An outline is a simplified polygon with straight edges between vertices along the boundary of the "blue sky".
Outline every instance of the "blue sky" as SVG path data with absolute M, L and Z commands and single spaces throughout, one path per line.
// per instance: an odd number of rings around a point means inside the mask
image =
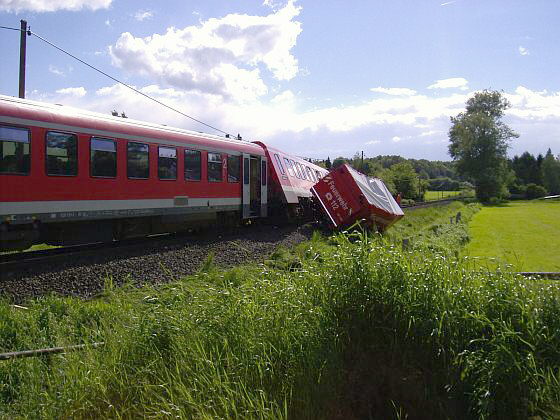
M 269 0 L 205 1 L 53 0 L 0 0 L 0 26 L 19 27 L 19 19 L 25 19 L 36 33 L 112 75 L 154 97 L 227 132 L 242 134 L 245 139 L 260 140 L 299 155 L 317 158 L 348 156 L 363 150 L 366 155 L 397 154 L 408 157 L 447 160 L 449 117 L 460 112 L 472 92 L 487 88 L 502 90 L 512 104 L 505 119 L 521 136 L 512 142 L 510 154 L 543 153 L 550 147 L 556 155 L 560 151 L 560 30 L 557 23 L 560 9 L 559 1 L 473 0 L 343 1 Z M 130 117 L 202 131 L 212 131 L 145 99 L 53 49 L 33 36 L 28 39 L 27 98 L 65 104 L 107 113 L 114 109 L 126 112 Z M 0 47 L 4 57 L 0 62 L 0 94 L 17 96 L 19 33 L 0 29 Z

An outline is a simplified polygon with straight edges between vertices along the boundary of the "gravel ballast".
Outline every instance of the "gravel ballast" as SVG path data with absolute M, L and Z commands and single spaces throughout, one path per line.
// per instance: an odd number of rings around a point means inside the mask
M 290 248 L 310 238 L 313 231 L 312 226 L 284 226 L 258 225 L 239 229 L 235 232 L 221 235 L 211 232 L 199 236 L 191 235 L 178 238 L 151 241 L 130 247 L 99 250 L 89 254 L 58 258 L 49 263 L 38 264 L 19 268 L 16 273 L 2 274 L 0 281 L 0 296 L 7 297 L 18 304 L 30 298 L 55 293 L 60 295 L 87 298 L 94 297 L 102 292 L 108 279 L 115 285 L 131 282 L 137 285 L 148 284 L 162 284 L 196 272 L 211 253 L 214 264 L 219 267 L 230 267 L 249 262 L 261 262 L 278 247 Z

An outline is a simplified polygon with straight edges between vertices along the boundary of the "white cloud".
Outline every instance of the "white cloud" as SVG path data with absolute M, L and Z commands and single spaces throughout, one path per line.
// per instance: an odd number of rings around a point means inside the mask
M 149 95 L 211 125 L 233 134 L 241 133 L 244 139 L 260 140 L 286 151 L 312 157 L 352 156 L 357 150 L 364 150 L 366 155 L 391 154 L 432 159 L 449 159 L 447 153 L 449 118 L 464 110 L 466 101 L 474 92 L 446 93 L 430 95 L 416 94 L 408 97 L 384 96 L 358 104 L 335 106 L 305 110 L 305 98 L 290 90 L 281 91 L 269 101 L 261 97 L 249 102 L 241 103 L 226 101 L 216 95 L 194 92 L 152 84 L 138 89 Z M 506 112 L 505 121 L 522 136 L 513 142 L 512 153 L 520 154 L 527 149 L 532 153 L 544 153 L 550 146 L 555 153 L 560 152 L 560 92 L 535 91 L 520 85 L 514 92 L 504 93 L 513 106 Z M 124 111 L 132 119 L 143 120 L 213 133 L 210 129 L 149 101 L 120 85 L 113 85 L 80 96 L 80 91 L 61 90 L 51 95 L 32 94 L 32 98 L 90 109 L 108 114 L 113 109 Z
M 388 95 L 397 96 L 412 96 L 418 93 L 414 90 L 407 88 L 390 88 L 378 87 L 376 88 L 371 88 L 370 91 L 375 92 L 383 93 Z
M 50 73 L 52 73 L 58 76 L 65 76 L 64 72 L 53 65 L 49 65 L 48 69 Z
M 59 10 L 63 10 L 78 11 L 84 9 L 96 10 L 109 8 L 113 0 L 0 0 L 0 11 L 20 13 L 21 11 L 40 12 L 51 12 Z
M 457 77 L 459 78 L 451 78 L 439 80 L 434 83 L 427 88 L 429 89 L 442 89 L 457 88 L 461 90 L 468 90 L 468 81 L 464 78 Z
M 291 0 L 281 9 L 266 16 L 255 16 L 236 14 L 230 14 L 222 18 L 211 18 L 195 26 L 189 26 L 182 29 L 170 27 L 165 34 L 157 34 L 144 38 L 138 38 L 127 32 L 122 34 L 117 41 L 110 49 L 113 64 L 132 73 L 138 73 L 166 85 L 186 91 L 212 94 L 239 101 L 251 101 L 267 93 L 268 89 L 262 78 L 260 65 L 264 66 L 277 80 L 290 80 L 298 74 L 298 62 L 291 52 L 301 31 L 301 24 L 294 20 L 300 13 L 300 8 Z
M 68 95 L 80 98 L 81 97 L 85 96 L 87 93 L 86 89 L 83 87 L 67 87 L 69 88 L 64 88 L 57 90 L 56 89 L 56 93 L 63 95 Z
M 143 21 L 147 19 L 149 19 L 153 17 L 153 12 L 149 10 L 139 10 L 134 14 L 134 18 L 138 21 Z
M 440 6 L 445 6 L 450 5 L 456 2 L 458 0 L 450 0 L 452 1 L 448 1 L 440 4 Z
M 530 55 L 530 53 L 528 49 L 522 46 L 519 46 L 518 49 L 519 54 L 523 56 Z
M 420 137 L 424 137 L 433 136 L 439 134 L 441 134 L 441 131 L 437 130 L 430 130 L 423 132 L 419 134 Z

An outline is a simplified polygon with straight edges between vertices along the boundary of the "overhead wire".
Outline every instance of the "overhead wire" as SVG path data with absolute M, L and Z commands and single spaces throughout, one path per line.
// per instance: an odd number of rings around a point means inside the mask
M 64 49 L 49 41 L 33 31 L 29 28 L 26 32 L 30 35 L 34 35 L 42 41 L 63 53 L 78 61 L 112 80 L 141 95 L 157 103 L 162 106 L 205 126 L 226 135 L 226 137 L 230 137 L 230 134 L 220 129 L 202 121 L 187 114 L 155 98 L 137 89 L 99 69 L 74 55 Z M 21 32 L 22 29 L 0 26 L 0 29 L 16 30 Z

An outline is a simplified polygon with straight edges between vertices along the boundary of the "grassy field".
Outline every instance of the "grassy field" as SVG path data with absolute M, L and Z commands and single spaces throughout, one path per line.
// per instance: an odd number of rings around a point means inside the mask
M 478 265 L 493 268 L 498 264 L 510 263 L 515 271 L 560 271 L 560 200 L 535 200 L 533 201 L 515 201 L 499 206 L 484 207 L 479 213 L 474 216 L 469 226 L 471 241 L 462 254 L 478 258 Z
M 218 271 L 210 256 L 199 273 L 159 287 L 114 289 L 109 278 L 104 297 L 89 301 L 68 298 L 48 297 L 27 302 L 24 309 L 0 301 L 0 352 L 104 341 L 104 347 L 48 357 L 0 361 L 0 418 L 243 418 L 254 419 L 391 418 L 559 418 L 560 409 L 560 298 L 557 283 L 529 283 L 511 273 L 473 271 L 455 253 L 468 238 L 466 225 L 479 209 L 479 205 L 456 203 L 447 206 L 409 211 L 387 238 L 355 232 L 324 238 L 316 233 L 312 240 L 290 250 L 280 249 L 261 264 Z M 463 219 L 459 224 L 449 224 L 449 217 L 461 211 Z M 410 246 L 402 250 L 401 239 L 411 239 Z
M 424 201 L 431 201 L 458 196 L 462 194 L 469 197 L 473 196 L 473 191 L 462 191 L 456 190 L 458 191 L 426 191 L 424 197 Z

